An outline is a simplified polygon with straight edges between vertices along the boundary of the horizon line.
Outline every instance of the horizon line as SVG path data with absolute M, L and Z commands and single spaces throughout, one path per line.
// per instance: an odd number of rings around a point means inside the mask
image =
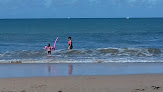
M 104 18 L 100 17 L 102 18 L 98 17 L 97 18 L 95 17 L 91 18 L 87 17 L 80 17 L 82 18 L 78 17 L 80 18 L 76 17 L 71 17 L 73 18 L 69 17 L 66 18 L 66 17 L 61 18 L 63 17 L 59 18 L 0 18 L 0 20 L 7 19 L 127 19 L 125 18 L 129 19 L 127 18 L 132 19 L 136 19 L 141 18 L 139 19 L 146 18 L 146 19 L 153 18 L 163 18 L 163 17 L 112 17 L 114 18 L 108 17 L 109 18 L 105 17 L 107 18 L 103 17 Z

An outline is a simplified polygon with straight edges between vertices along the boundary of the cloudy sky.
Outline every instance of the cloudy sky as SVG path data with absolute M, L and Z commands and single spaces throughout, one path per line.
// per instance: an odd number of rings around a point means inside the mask
M 70 17 L 77 18 L 107 18 L 124 17 L 128 17 L 126 16 L 133 17 L 163 17 L 163 0 L 0 0 L 0 18 L 66 18 Z

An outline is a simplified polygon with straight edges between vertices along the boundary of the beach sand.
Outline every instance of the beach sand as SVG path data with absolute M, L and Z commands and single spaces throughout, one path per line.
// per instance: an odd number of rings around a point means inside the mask
M 163 92 L 163 74 L 145 74 L 141 75 L 122 75 L 102 76 L 79 76 L 59 77 L 40 77 L 22 78 L 1 78 L 0 81 L 0 92 Z

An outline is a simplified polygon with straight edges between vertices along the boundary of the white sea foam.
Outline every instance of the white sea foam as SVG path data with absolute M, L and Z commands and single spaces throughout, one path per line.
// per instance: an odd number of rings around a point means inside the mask
M 56 51 L 54 54 L 52 51 L 52 55 L 48 56 L 47 57 L 47 52 L 43 50 L 35 51 L 21 50 L 23 51 L 8 51 L 1 53 L 0 54 L 0 62 L 13 62 L 20 61 L 23 63 L 88 63 L 101 62 L 105 63 L 112 62 L 162 62 L 163 56 L 162 49 L 148 48 L 101 48 L 97 49 L 93 49 L 71 50 L 56 50 Z

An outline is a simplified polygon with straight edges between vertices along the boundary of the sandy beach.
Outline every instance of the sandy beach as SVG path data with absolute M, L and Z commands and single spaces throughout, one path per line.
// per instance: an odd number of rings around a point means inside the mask
M 0 92 L 163 92 L 163 72 L 162 63 L 99 63 L 95 63 L 93 64 L 0 64 Z
M 59 77 L 40 77 L 22 78 L 1 78 L 0 81 L 0 92 L 163 92 L 163 74 L 146 74 L 142 75 L 128 75 L 100 76 L 79 76 Z

